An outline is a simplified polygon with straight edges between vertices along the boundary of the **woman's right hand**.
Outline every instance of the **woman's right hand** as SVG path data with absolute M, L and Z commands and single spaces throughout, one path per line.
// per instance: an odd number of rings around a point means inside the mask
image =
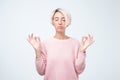
M 36 53 L 36 57 L 40 56 L 40 51 L 41 53 L 40 49 L 41 51 L 41 45 L 40 38 L 36 36 L 35 37 L 32 33 L 31 35 L 28 35 L 28 39 L 27 39 L 30 44 L 31 44 L 34 49 Z

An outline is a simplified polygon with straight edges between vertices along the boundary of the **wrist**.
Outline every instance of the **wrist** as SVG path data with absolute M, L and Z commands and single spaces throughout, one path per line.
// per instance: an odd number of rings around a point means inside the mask
M 40 58 L 41 51 L 39 50 L 35 50 L 36 56 L 36 58 Z
M 81 53 L 86 53 L 86 50 L 80 50 Z

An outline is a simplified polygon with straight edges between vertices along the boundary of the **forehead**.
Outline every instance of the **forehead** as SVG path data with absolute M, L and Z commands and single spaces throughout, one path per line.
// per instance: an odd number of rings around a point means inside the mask
M 54 17 L 64 17 L 64 14 L 60 12 L 55 12 Z

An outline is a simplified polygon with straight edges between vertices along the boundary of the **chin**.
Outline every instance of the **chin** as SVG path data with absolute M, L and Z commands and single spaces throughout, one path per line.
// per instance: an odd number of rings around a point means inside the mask
M 63 30 L 59 30 L 61 29 L 57 30 L 57 32 L 62 33 L 66 32 Z

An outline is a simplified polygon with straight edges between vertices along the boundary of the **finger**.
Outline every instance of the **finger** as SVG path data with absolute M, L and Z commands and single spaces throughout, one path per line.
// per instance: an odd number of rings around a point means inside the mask
M 86 37 L 82 37 L 82 43 L 84 44 L 87 39 Z
M 30 37 L 31 38 L 33 38 L 33 32 Z
M 35 41 L 37 39 L 35 35 L 34 37 Z
M 28 37 L 30 40 L 31 38 L 33 35 L 34 34 L 29 34 Z
M 85 41 L 89 38 L 86 36 L 85 39 Z
M 88 38 L 85 36 L 83 36 L 82 38 L 82 42 L 83 41 Z
M 94 43 L 94 39 L 92 35 L 91 39 Z
M 91 37 L 90 35 L 90 39 L 93 41 L 94 40 L 92 35 Z
M 26 40 L 30 41 L 33 37 L 33 33 L 28 35 L 28 39 Z
M 82 42 L 84 42 L 85 37 L 82 37 Z
M 91 36 L 92 35 L 88 34 L 88 38 L 91 38 Z
M 27 38 L 28 43 L 29 42 L 29 38 Z
M 89 34 L 88 35 L 89 40 L 93 40 L 93 36 Z
M 93 36 L 91 35 L 89 35 L 90 39 L 94 40 L 93 39 Z
M 91 44 L 94 43 L 94 39 L 93 36 L 90 35 L 90 38 Z
M 85 41 L 89 38 L 85 36 L 84 36 L 83 39 L 83 41 Z
M 35 35 L 33 35 L 33 37 L 36 41 L 38 37 Z
M 30 35 L 29 33 L 27 40 L 30 41 L 31 38 Z
M 37 37 L 37 39 L 40 43 L 40 37 Z
M 38 37 L 34 35 L 33 38 L 37 41 L 38 41 Z
M 95 42 L 94 38 L 93 37 L 92 35 L 92 41 Z
M 29 40 L 30 38 L 30 33 L 28 36 Z
M 27 40 L 30 44 L 30 40 L 31 40 L 29 36 L 27 39 Z

